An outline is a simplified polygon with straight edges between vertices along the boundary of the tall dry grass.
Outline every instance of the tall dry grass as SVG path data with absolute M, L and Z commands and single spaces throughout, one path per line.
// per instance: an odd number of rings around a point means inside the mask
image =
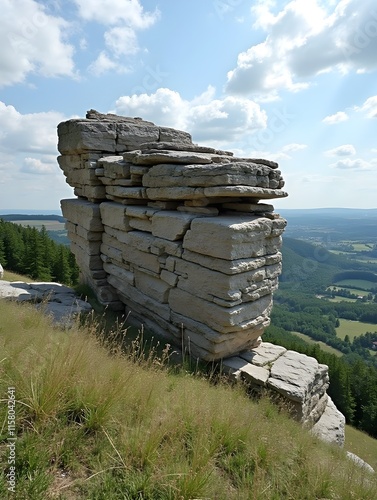
M 323 444 L 309 434 L 266 398 L 252 403 L 242 386 L 231 386 L 219 381 L 214 385 L 199 373 L 193 374 L 185 370 L 170 370 L 165 363 L 168 354 L 143 355 L 140 343 L 123 353 L 98 337 L 95 323 L 63 332 L 55 328 L 44 316 L 29 306 L 0 301 L 0 411 L 1 433 L 0 456 L 3 470 L 7 471 L 6 395 L 8 386 L 15 386 L 17 400 L 16 493 L 9 498 L 38 500 L 51 498 L 70 499 L 227 499 L 372 499 L 376 498 L 376 480 L 347 460 L 340 449 Z M 0 499 L 8 497 L 6 477 L 0 478 Z M 112 336 L 119 338 L 126 333 L 121 323 Z

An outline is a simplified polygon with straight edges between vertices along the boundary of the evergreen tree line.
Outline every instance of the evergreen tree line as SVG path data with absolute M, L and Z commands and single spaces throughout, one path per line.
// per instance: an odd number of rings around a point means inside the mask
M 377 367 L 366 363 L 358 353 L 352 352 L 340 357 L 323 351 L 318 344 L 311 345 L 289 332 L 280 327 L 271 325 L 263 335 L 263 340 L 268 341 L 316 358 L 319 363 L 326 364 L 329 368 L 330 386 L 327 392 L 333 400 L 337 407 L 344 415 L 348 423 L 366 432 L 373 437 L 377 439 Z
M 29 276 L 32 280 L 51 281 L 55 281 L 72 286 L 77 284 L 79 276 L 79 270 L 74 257 L 70 250 L 67 246 L 56 243 L 50 238 L 44 225 L 41 230 L 29 226 L 25 227 L 5 221 L 0 218 L 0 262 L 4 268 L 11 271 Z

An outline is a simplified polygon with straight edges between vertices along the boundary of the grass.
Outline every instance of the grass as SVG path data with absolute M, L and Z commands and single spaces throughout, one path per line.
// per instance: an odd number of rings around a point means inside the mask
M 294 331 L 290 332 L 299 337 L 309 344 L 318 344 L 322 350 L 331 354 L 334 354 L 339 357 L 343 355 L 344 354 L 340 351 L 330 346 L 329 346 L 323 342 L 314 340 L 312 338 L 305 334 L 298 332 Z
M 0 415 L 1 428 L 0 459 L 7 471 L 6 393 L 9 386 L 15 386 L 17 439 L 16 446 L 16 493 L 9 496 L 4 475 L 0 477 L 0 498 L 33 499 L 172 499 L 311 499 L 320 498 L 347 499 L 375 499 L 377 480 L 349 461 L 341 449 L 322 443 L 287 416 L 285 410 L 274 405 L 264 396 L 257 402 L 250 401 L 242 385 L 232 386 L 213 376 L 213 383 L 199 373 L 166 368 L 167 348 L 164 356 L 153 355 L 141 356 L 137 344 L 132 352 L 122 353 L 108 342 L 106 348 L 92 327 L 77 328 L 64 332 L 54 328 L 44 316 L 30 306 L 0 301 L 0 392 L 1 396 Z M 118 329 L 117 336 L 127 333 Z
M 336 333 L 339 338 L 344 339 L 347 334 L 351 342 L 354 338 L 366 333 L 367 332 L 377 332 L 377 324 L 367 323 L 362 323 L 362 322 L 343 319 L 339 319 L 340 323 L 340 326 L 336 328 Z
M 12 272 L 4 270 L 4 274 L 2 279 L 6 281 L 12 282 L 16 281 L 29 282 L 27 283 L 33 282 L 33 280 L 27 276 Z
M 345 441 L 345 449 L 357 455 L 372 466 L 376 472 L 377 470 L 377 440 L 372 438 L 365 433 L 350 426 L 346 424 Z

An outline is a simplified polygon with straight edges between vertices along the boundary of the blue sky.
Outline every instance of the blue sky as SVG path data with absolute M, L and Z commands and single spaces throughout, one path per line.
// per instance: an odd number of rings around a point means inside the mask
M 295 0 L 291 1 L 219 0 L 0 0 L 0 209 L 27 209 L 58 210 L 60 199 L 74 196 L 56 162 L 56 127 L 59 122 L 74 117 L 84 117 L 88 109 L 141 117 L 159 124 L 190 131 L 194 142 L 231 150 L 242 156 L 261 157 L 278 161 L 284 176 L 289 197 L 275 202 L 275 208 L 353 207 L 376 208 L 377 138 L 377 8 L 375 0 Z

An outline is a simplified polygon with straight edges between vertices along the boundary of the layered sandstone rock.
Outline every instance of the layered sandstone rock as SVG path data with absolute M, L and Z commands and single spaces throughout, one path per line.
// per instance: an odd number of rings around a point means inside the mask
M 60 156 L 58 162 L 79 199 L 61 201 L 62 211 L 67 220 L 68 235 L 84 280 L 94 288 L 102 302 L 114 308 L 125 307 L 131 321 L 145 324 L 180 345 L 184 343 L 193 355 L 208 360 L 223 358 L 258 344 L 260 336 L 269 322 L 273 294 L 281 269 L 281 237 L 286 223 L 265 200 L 287 196 L 283 190 L 284 182 L 275 162 L 263 159 L 237 158 L 230 152 L 193 144 L 189 134 L 136 119 L 100 114 L 90 111 L 86 120 L 70 120 L 58 126 Z
M 269 324 L 273 293 L 276 289 L 281 271 L 281 239 L 286 223 L 274 210 L 268 200 L 288 196 L 283 190 L 284 182 L 275 162 L 258 158 L 237 158 L 230 152 L 193 144 L 189 134 L 134 118 L 119 117 L 90 111 L 86 119 L 70 120 L 58 126 L 60 156 L 58 162 L 78 198 L 61 202 L 71 244 L 82 274 L 82 280 L 90 284 L 101 302 L 115 309 L 125 310 L 130 322 L 149 328 L 195 356 L 205 360 L 223 360 L 223 368 L 237 378 L 244 378 L 251 386 L 273 391 L 289 401 L 296 418 L 309 426 L 329 428 L 328 438 L 341 444 L 344 439 L 344 418 L 333 406 L 327 395 L 328 370 L 314 359 L 270 344 L 261 344 L 260 336 Z

